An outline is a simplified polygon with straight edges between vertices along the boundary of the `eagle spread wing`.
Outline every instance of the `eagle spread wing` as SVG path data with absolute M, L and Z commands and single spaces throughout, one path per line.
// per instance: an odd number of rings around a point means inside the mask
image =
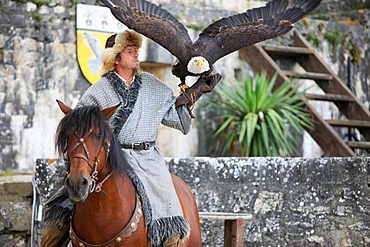
M 192 47 L 193 43 L 185 27 L 167 11 L 155 5 L 144 0 L 102 0 L 100 1 L 109 7 L 112 13 L 117 19 L 128 27 L 158 43 L 181 61 L 188 59 L 188 50 Z
M 288 0 L 273 0 L 262 7 L 250 9 L 243 13 L 238 14 L 221 19 L 211 24 L 199 35 L 199 38 L 194 45 L 198 51 L 203 51 L 203 56 L 212 64 L 224 56 L 253 44 L 267 40 L 286 33 L 292 29 L 293 24 L 315 9 L 322 0 L 295 0 L 290 6 Z
M 179 77 L 184 83 L 186 75 L 194 75 L 187 67 L 190 59 L 202 57 L 208 62 L 208 70 L 196 75 L 209 73 L 212 69 L 212 64 L 219 59 L 233 52 L 256 43 L 284 34 L 291 30 L 295 22 L 299 20 L 312 11 L 320 4 L 321 0 L 273 0 L 262 7 L 250 9 L 243 13 L 238 14 L 223 18 L 211 24 L 201 32 L 198 39 L 194 42 L 190 39 L 187 29 L 167 11 L 155 5 L 144 0 L 101 0 L 104 4 L 110 8 L 113 15 L 126 26 L 151 39 L 166 49 L 175 56 L 180 62 L 174 66 L 173 74 Z

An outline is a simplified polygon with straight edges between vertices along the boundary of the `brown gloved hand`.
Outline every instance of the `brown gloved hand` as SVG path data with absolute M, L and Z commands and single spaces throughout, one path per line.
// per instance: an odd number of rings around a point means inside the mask
M 213 89 L 221 79 L 222 77 L 221 75 L 217 73 L 217 74 L 204 77 L 199 77 L 199 79 L 189 88 L 184 90 L 184 92 L 179 96 L 178 97 L 176 102 L 176 106 L 185 105 L 191 106 L 204 94 L 211 92 Z
M 176 103 L 176 107 L 183 105 L 187 105 L 188 107 L 189 112 L 192 118 L 195 118 L 193 114 L 192 113 L 191 108 L 198 99 L 204 94 L 211 92 L 221 79 L 222 77 L 218 72 L 217 74 L 201 77 L 189 88 L 184 90 L 182 94 L 178 96 Z

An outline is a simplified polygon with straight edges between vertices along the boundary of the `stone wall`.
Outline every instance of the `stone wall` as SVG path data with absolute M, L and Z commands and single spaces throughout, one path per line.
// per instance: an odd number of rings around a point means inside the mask
M 0 1 L 0 170 L 13 170 L 18 173 L 28 173 L 34 171 L 34 165 L 36 157 L 54 157 L 54 136 L 57 125 L 62 116 L 54 99 L 60 99 L 70 106 L 74 107 L 81 95 L 90 85 L 84 77 L 79 68 L 76 52 L 76 2 L 69 0 L 51 0 L 49 4 L 32 1 L 13 0 L 15 1 Z M 193 132 L 185 137 L 178 137 L 178 142 L 195 148 L 183 152 L 181 146 L 174 150 L 173 145 L 163 150 L 167 156 L 196 156 L 197 147 L 196 124 Z M 171 73 L 171 64 L 156 65 L 154 68 L 144 64 L 143 68 L 152 72 L 160 78 L 164 80 L 178 92 L 176 86 L 180 83 Z M 173 136 L 181 135 L 180 131 L 175 132 L 163 129 L 163 137 L 171 136 L 172 141 L 177 139 Z M 81 3 L 95 5 L 95 1 L 78 1 Z M 194 8 L 190 7 L 189 14 L 194 14 Z M 228 60 L 234 60 L 237 54 L 233 55 Z M 236 62 L 223 61 L 228 64 L 236 64 Z M 159 140 L 160 143 L 169 143 L 164 140 Z M 185 9 L 178 4 L 177 9 Z
M 0 171 L 13 170 L 17 173 L 28 173 L 33 172 L 36 157 L 54 157 L 54 135 L 56 127 L 62 115 L 56 105 L 55 99 L 59 99 L 73 107 L 86 89 L 90 85 L 80 71 L 76 56 L 76 2 L 93 5 L 98 3 L 94 0 L 54 0 L 46 1 L 24 0 L 12 0 L 8 1 L 0 1 Z M 198 28 L 204 27 L 215 20 L 244 9 L 261 5 L 267 2 L 248 0 L 244 1 L 206 0 L 180 0 L 176 1 L 164 0 L 155 1 L 177 17 L 188 27 L 191 34 L 196 36 Z M 177 157 L 192 157 L 206 154 L 205 146 L 199 145 L 199 139 L 204 139 L 201 117 L 197 117 L 193 125 L 194 129 L 189 136 L 172 138 L 177 132 L 166 129 L 160 131 L 163 138 L 157 141 L 166 156 Z M 223 75 L 225 83 L 238 73 L 245 77 L 254 75 L 248 65 L 239 59 L 238 53 L 234 53 L 216 63 L 216 71 Z M 344 16 L 348 9 L 369 8 L 368 0 L 348 1 L 327 0 L 322 3 L 315 14 Z M 353 81 L 358 89 L 361 100 L 368 101 L 368 92 L 370 72 L 368 63 L 370 54 L 368 44 L 364 49 L 363 64 L 354 70 Z M 170 73 L 170 64 L 164 64 L 158 77 L 165 78 L 175 89 L 177 84 L 176 79 Z M 363 11 L 355 17 L 361 16 L 362 29 L 356 31 L 359 36 L 369 35 L 368 27 L 369 23 L 368 12 Z M 334 47 L 328 55 L 328 62 L 334 61 L 334 66 L 345 81 L 345 71 L 341 72 L 336 58 L 341 51 Z M 318 158 L 322 153 L 318 152 L 307 155 Z M 154 73 L 159 70 L 155 67 L 146 67 Z M 166 146 L 169 142 L 169 135 L 171 140 L 177 140 Z M 196 107 L 195 110 L 202 114 L 201 109 Z M 332 111 L 325 108 L 326 113 Z
M 194 191 L 200 211 L 242 212 L 251 213 L 254 218 L 245 224 L 245 246 L 370 246 L 370 223 L 369 180 L 368 166 L 370 159 L 366 158 L 328 158 L 324 159 L 278 158 L 236 158 L 232 159 L 208 158 L 196 158 L 192 159 L 174 159 L 170 161 L 171 170 L 180 175 Z M 203 238 L 206 246 L 222 246 L 222 222 L 217 222 L 218 227 L 208 225 L 203 220 Z
M 33 192 L 31 180 L 31 175 L 26 176 L 6 176 L 0 177 L 0 246 L 7 247 L 20 247 L 31 246 L 31 240 L 32 204 Z
M 218 212 L 242 212 L 252 214 L 253 218 L 245 222 L 245 246 L 320 246 L 324 247 L 365 246 L 370 246 L 370 233 L 369 166 L 370 158 L 211 158 L 194 158 L 172 159 L 168 158 L 170 170 L 181 177 L 191 188 L 197 200 L 199 211 Z M 21 181 L 15 182 L 9 177 L 0 177 L 0 246 L 8 247 L 19 246 L 30 246 L 30 229 L 32 196 L 31 178 L 28 176 Z M 203 242 L 205 247 L 223 246 L 223 222 L 217 221 L 201 220 Z

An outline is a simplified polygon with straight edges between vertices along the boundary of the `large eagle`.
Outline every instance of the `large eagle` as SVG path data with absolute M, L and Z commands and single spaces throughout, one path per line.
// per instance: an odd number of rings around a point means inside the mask
M 292 29 L 293 24 L 315 9 L 320 4 L 321 0 L 273 0 L 262 7 L 250 9 L 243 13 L 238 14 L 223 18 L 211 24 L 201 32 L 198 39 L 194 42 L 191 39 L 185 26 L 175 18 L 167 11 L 150 2 L 143 0 L 100 0 L 110 9 L 112 13 L 117 19 L 128 27 L 154 41 L 166 49 L 179 60 L 173 65 L 172 72 L 174 75 L 180 78 L 182 84 L 185 84 L 185 79 L 188 75 L 193 76 L 208 75 L 212 70 L 213 64 L 219 59 L 233 52 L 256 43 L 273 38 L 286 33 Z

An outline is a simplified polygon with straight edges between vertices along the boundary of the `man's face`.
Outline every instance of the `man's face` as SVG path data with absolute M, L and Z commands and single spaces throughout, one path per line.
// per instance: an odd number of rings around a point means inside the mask
M 118 66 L 122 68 L 123 69 L 133 69 L 137 68 L 139 64 L 138 55 L 138 50 L 135 45 L 134 47 L 132 44 L 132 46 L 128 46 L 123 49 L 120 54 L 120 57 L 121 59 L 118 58 L 116 62 L 116 66 L 118 67 Z

